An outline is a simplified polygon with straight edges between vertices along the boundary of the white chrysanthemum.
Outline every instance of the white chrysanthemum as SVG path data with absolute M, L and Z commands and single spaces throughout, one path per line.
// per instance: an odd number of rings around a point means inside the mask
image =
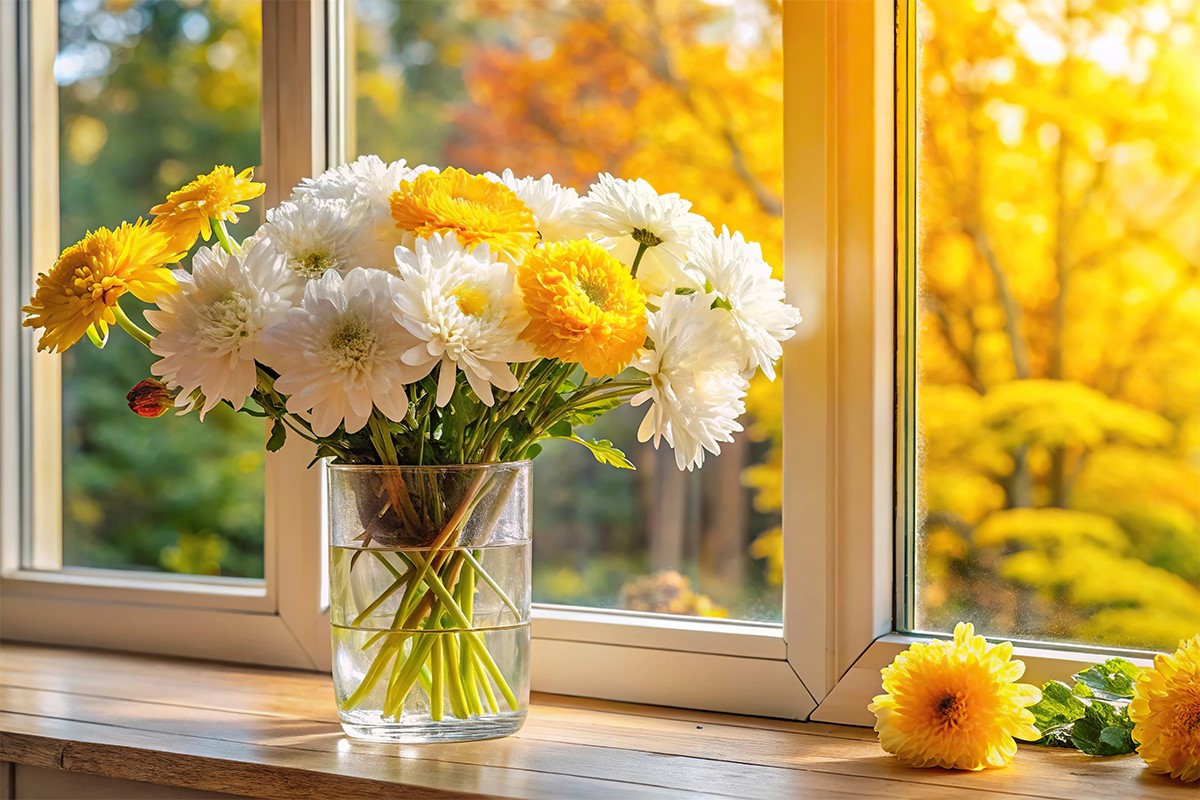
M 305 179 L 293 192 L 292 200 L 308 195 L 327 200 L 345 200 L 358 216 L 358 230 L 352 241 L 355 265 L 394 271 L 393 249 L 402 243 L 403 233 L 397 229 L 390 212 L 389 196 L 403 182 L 435 168 L 427 165 L 409 167 L 404 159 L 389 163 L 385 162 L 376 155 L 365 155 L 352 162 L 331 169 L 316 178 Z
M 412 249 L 397 248 L 396 257 L 401 280 L 394 296 L 396 321 L 420 341 L 402 356 L 405 363 L 416 370 L 413 380 L 426 376 L 440 363 L 436 401 L 440 407 L 449 402 L 455 386 L 457 370 L 461 369 L 478 397 L 489 407 L 494 403 L 492 387 L 513 392 L 519 384 L 508 365 L 534 358 L 530 346 L 518 338 L 529 320 L 515 287 L 512 273 L 484 244 L 470 251 L 464 249 L 452 233 L 444 237 L 436 233 L 427 239 L 416 239 Z
M 322 277 L 327 270 L 334 269 L 344 273 L 354 266 L 354 241 L 360 215 L 346 199 L 322 199 L 314 194 L 303 195 L 296 201 L 288 201 L 267 212 L 267 221 L 259 230 L 258 235 L 269 240 L 277 252 L 285 255 L 289 276 L 289 296 L 293 303 L 299 302 L 309 281 Z
M 702 235 L 712 233 L 712 225 L 700 215 L 690 212 L 691 204 L 674 193 L 660 195 L 644 179 L 622 180 L 605 173 L 600 175 L 573 215 L 573 222 L 631 268 L 640 246 L 647 245 L 635 275 L 649 295 L 662 294 L 680 288 L 699 288 L 696 279 L 683 268 L 690 249 Z
M 190 411 L 194 392 L 199 389 L 205 399 L 200 409 L 201 418 L 221 401 L 228 401 L 239 409 L 258 383 L 255 360 L 264 358 L 263 333 L 283 320 L 291 304 L 284 295 L 287 278 L 283 257 L 276 254 L 267 242 L 249 243 L 243 253 L 232 256 L 217 248 L 200 247 L 193 259 L 191 273 L 181 270 L 173 271 L 180 288 L 157 299 L 158 309 L 145 312 L 146 319 L 160 332 L 149 348 L 162 358 L 151 366 L 151 372 L 179 391 L 176 405 Z
M 486 173 L 487 178 L 501 183 L 513 190 L 521 201 L 533 212 L 538 224 L 538 231 L 543 241 L 548 242 L 564 241 L 586 237 L 586 231 L 580 228 L 574 215 L 581 202 L 575 189 L 558 185 L 549 174 L 537 179 L 530 177 L 516 178 L 511 169 L 507 169 L 500 175 Z
M 268 362 L 279 374 L 274 388 L 288 396 L 287 411 L 308 417 L 317 436 L 329 436 L 344 422 L 347 433 L 358 432 L 367 422 L 375 406 L 391 421 L 402 420 L 408 409 L 402 355 L 415 344 L 410 334 L 393 320 L 392 297 L 400 280 L 384 271 L 353 268 L 344 278 L 335 270 L 308 284 L 301 306 L 290 309 L 284 322 L 267 333 L 266 342 L 270 352 Z
M 740 232 L 731 234 L 726 227 L 719 236 L 705 236 L 693 247 L 687 267 L 707 281 L 713 291 L 727 304 L 740 332 L 746 355 L 743 371 L 752 374 L 755 368 L 761 368 L 768 379 L 775 379 L 774 366 L 783 353 L 781 343 L 794 335 L 794 327 L 802 320 L 798 310 L 784 301 L 784 284 L 772 276 L 771 267 L 764 261 L 759 243 L 746 242 Z
M 720 454 L 720 442 L 731 442 L 733 432 L 743 430 L 737 419 L 745 412 L 744 399 L 749 383 L 741 374 L 742 358 L 738 350 L 738 331 L 730 314 L 724 309 L 711 307 L 715 297 L 705 294 L 671 295 L 660 298 L 661 309 L 648 314 L 647 334 L 653 345 L 634 366 L 650 375 L 651 386 L 631 399 L 631 405 L 638 406 L 648 401 L 652 403 L 638 430 L 639 441 L 654 440 L 655 447 L 663 438 L 674 448 L 678 468 L 690 470 L 703 464 L 705 451 Z

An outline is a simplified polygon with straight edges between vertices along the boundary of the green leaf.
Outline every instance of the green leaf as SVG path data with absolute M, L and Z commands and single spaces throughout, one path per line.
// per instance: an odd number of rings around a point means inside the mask
M 1133 686 L 1141 672 L 1140 668 L 1128 661 L 1118 658 L 1113 658 L 1075 675 L 1074 679 L 1088 687 L 1096 698 L 1108 700 L 1128 699 L 1133 697 Z
M 1055 728 L 1069 724 L 1083 717 L 1087 709 L 1087 705 L 1072 693 L 1072 689 L 1062 682 L 1050 681 L 1042 689 L 1042 699 L 1036 704 L 1030 707 L 1030 711 L 1034 714 L 1036 727 L 1045 734 Z
M 570 421 L 562 420 L 555 424 L 547 431 L 547 435 L 552 438 L 573 439 L 573 427 Z
M 270 452 L 277 452 L 283 445 L 286 438 L 286 428 L 282 420 L 276 419 L 273 424 L 272 430 L 269 438 L 266 444 L 266 450 Z
M 542 445 L 535 443 L 527 447 L 522 457 L 525 459 L 531 460 L 537 457 L 542 451 Z
M 594 440 L 586 440 L 574 435 L 568 436 L 553 436 L 549 438 L 557 438 L 575 442 L 588 448 L 598 462 L 623 469 L 636 469 L 621 450 L 617 449 L 608 439 Z
M 573 411 L 568 418 L 573 425 L 580 426 L 592 425 L 598 417 L 618 407 L 625 401 L 621 398 L 607 398 L 593 403 L 589 403 L 582 407 Z
M 1128 717 L 1126 708 L 1095 700 L 1088 707 L 1084 717 L 1073 724 L 1071 728 L 1071 741 L 1081 751 L 1090 755 L 1108 756 L 1132 753 L 1137 748 L 1132 739 L 1133 722 Z

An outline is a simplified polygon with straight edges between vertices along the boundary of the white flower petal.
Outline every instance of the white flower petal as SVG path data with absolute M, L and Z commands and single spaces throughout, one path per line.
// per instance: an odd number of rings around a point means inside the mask
M 191 408 L 191 395 L 198 389 L 206 398 L 200 409 L 201 417 L 224 400 L 239 408 L 255 388 L 257 376 L 254 360 L 260 355 L 265 334 L 284 321 L 290 304 L 284 295 L 288 278 L 283 258 L 275 254 L 268 242 L 251 241 L 243 253 L 231 256 L 216 248 L 199 248 L 193 260 L 193 272 L 175 271 L 179 290 L 158 298 L 158 309 L 145 312 L 146 319 L 160 332 L 151 344 L 151 351 L 162 358 L 151 367 L 152 373 L 163 378 L 165 383 L 180 390 L 176 404 L 185 411 Z

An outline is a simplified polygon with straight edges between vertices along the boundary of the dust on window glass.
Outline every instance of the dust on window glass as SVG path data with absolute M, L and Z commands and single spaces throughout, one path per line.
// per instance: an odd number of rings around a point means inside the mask
M 67 247 L 88 230 L 142 217 L 170 191 L 219 163 L 243 167 L 260 162 L 260 67 L 261 11 L 258 0 L 59 0 L 59 46 L 54 68 L 59 95 L 61 241 Z M 148 374 L 154 356 L 118 330 L 101 354 L 85 340 L 62 356 L 63 458 L 63 565 L 259 578 L 263 576 L 263 425 L 257 420 L 220 406 L 208 416 L 203 430 L 195 414 L 146 419 L 135 416 L 126 405 L 125 393 Z M 256 205 L 240 224 L 241 236 L 258 223 L 262 208 Z M 137 321 L 144 306 L 128 295 L 122 303 Z
M 366 153 L 439 166 L 456 165 L 474 172 L 513 170 L 518 176 L 552 174 L 558 182 L 584 193 L 600 171 L 646 179 L 660 192 L 678 192 L 705 216 L 762 243 L 765 256 L 782 274 L 782 54 L 780 5 L 766 0 L 643 2 L 623 0 L 425 2 L 421 0 L 355 0 L 347 27 L 352 41 L 347 82 L 346 158 Z M 637 443 L 636 430 L 645 409 L 623 408 L 600 419 L 588 435 L 616 442 L 637 466 L 635 473 L 600 465 L 570 442 L 550 442 L 535 463 L 534 599 L 541 602 L 766 621 L 781 619 L 781 382 L 769 383 L 759 375 L 752 387 L 743 435 L 695 473 L 679 473 L 671 451 Z
M 1077 0 L 925 0 L 918 8 L 918 250 L 920 306 L 918 319 L 919 531 L 914 622 L 919 630 L 945 631 L 966 619 L 987 635 L 1166 650 L 1200 629 L 1200 227 L 1200 4 L 1193 0 L 1102 3 Z

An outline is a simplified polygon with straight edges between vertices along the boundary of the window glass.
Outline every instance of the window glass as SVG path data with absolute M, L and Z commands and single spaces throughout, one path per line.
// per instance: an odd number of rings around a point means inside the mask
M 59 89 L 61 234 L 63 247 L 75 242 L 88 230 L 142 217 L 170 191 L 221 162 L 241 167 L 260 163 L 260 4 L 251 0 L 190 0 L 151 2 L 128 0 L 59 0 L 59 46 L 54 70 Z M 250 577 L 263 576 L 263 428 L 259 421 L 218 406 L 201 427 L 195 415 L 148 420 L 135 416 L 126 405 L 125 393 L 148 374 L 153 355 L 115 329 L 103 354 L 84 341 L 64 354 L 62 362 L 63 456 L 63 565 Z M 242 218 L 239 236 L 259 223 L 260 206 Z M 129 295 L 122 302 L 135 321 L 144 307 Z
M 780 5 L 766 0 L 668 0 L 478 1 L 353 0 L 347 26 L 353 41 L 347 79 L 346 158 L 366 153 L 440 166 L 452 164 L 475 172 L 513 170 L 518 176 L 552 174 L 558 182 L 584 192 L 600 171 L 648 180 L 659 192 L 679 192 L 701 214 L 761 242 L 769 263 L 782 266 L 782 58 Z M 636 431 L 644 410 L 624 408 L 599 420 L 590 436 L 610 439 L 628 453 L 638 471 L 621 471 L 596 463 L 587 452 L 563 441 L 549 443 L 535 465 L 534 599 L 543 602 L 768 621 L 781 618 L 781 382 L 767 383 L 760 376 L 752 388 L 745 434 L 696 472 L 680 474 L 669 451 L 637 443 Z
M 946 632 L 961 618 L 995 636 L 1168 650 L 1200 628 L 1200 232 L 1200 4 L 1193 0 L 1150 0 L 1138 3 L 1067 0 L 925 0 L 918 8 L 918 254 L 919 274 L 918 359 L 919 495 L 915 627 Z

